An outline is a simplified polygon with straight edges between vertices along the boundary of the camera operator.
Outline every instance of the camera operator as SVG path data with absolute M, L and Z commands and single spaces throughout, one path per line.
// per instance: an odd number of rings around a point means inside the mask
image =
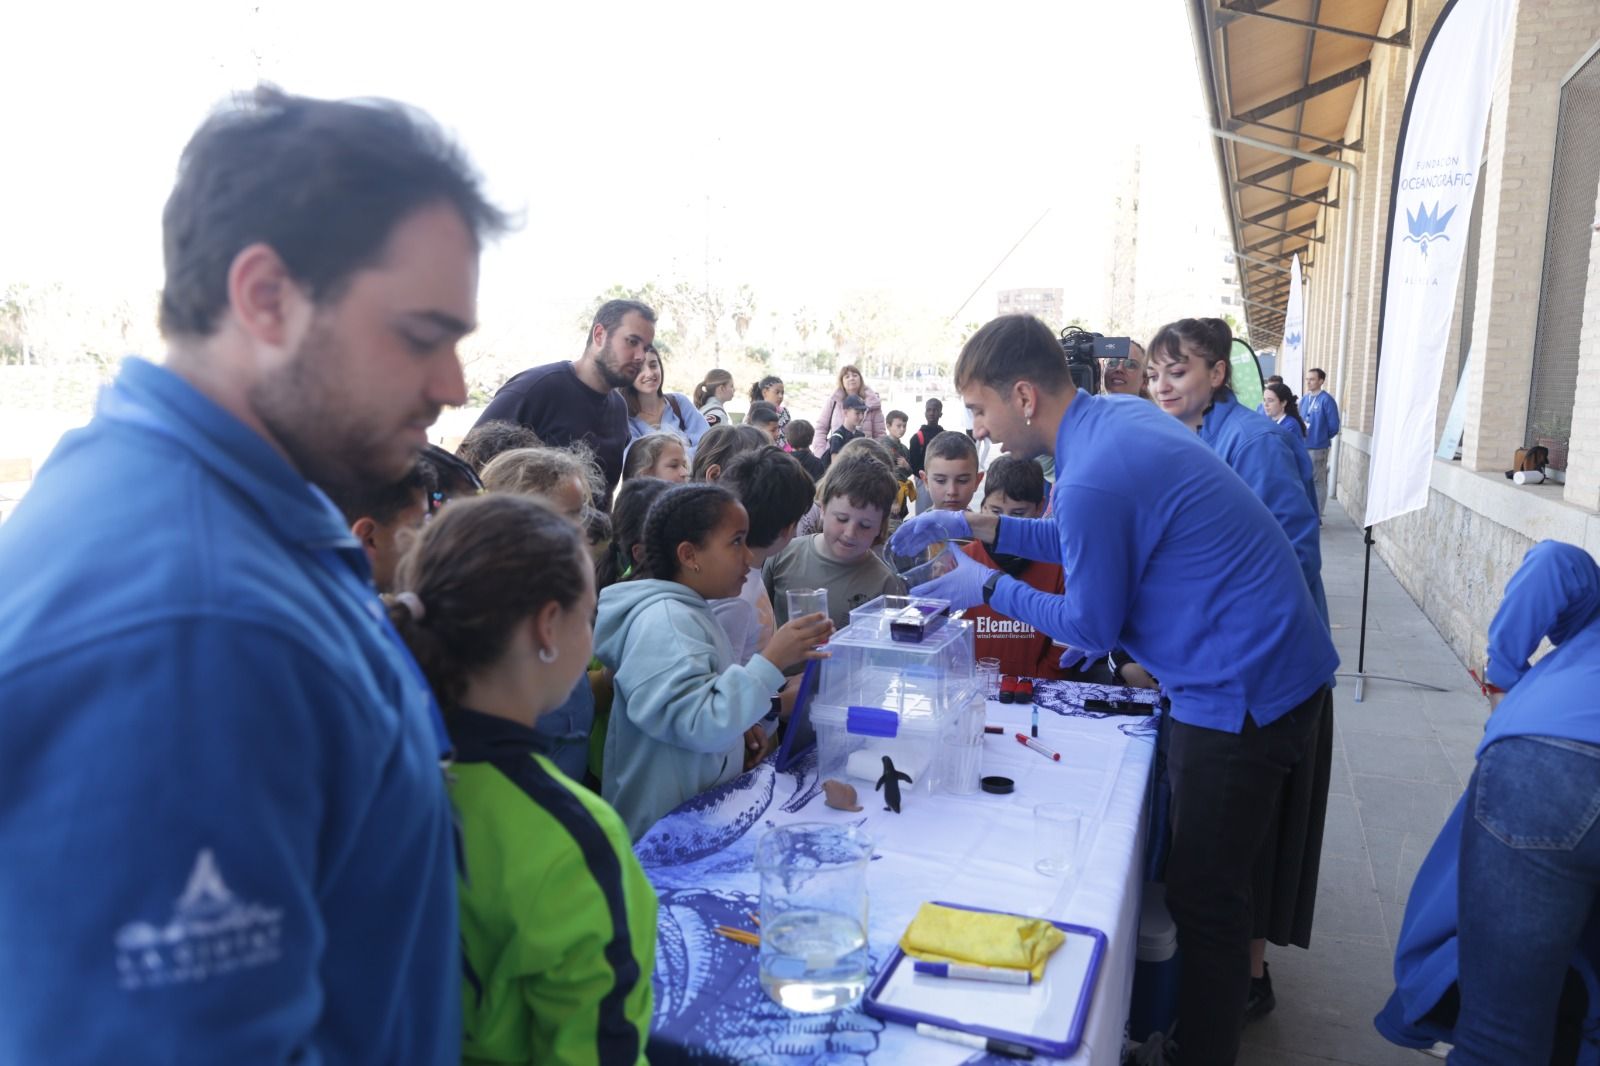
M 983 604 L 1094 655 L 1122 646 L 1161 680 L 1171 699 L 1172 732 L 1168 763 L 1173 790 L 1172 847 L 1167 873 L 1168 903 L 1177 924 L 1181 951 L 1179 1030 L 1185 1066 L 1235 1061 L 1249 984 L 1253 870 L 1270 828 L 1282 782 L 1311 750 L 1337 656 L 1290 545 L 1270 512 L 1213 451 L 1156 407 L 1082 392 L 1074 385 L 1061 345 L 1042 322 L 1029 316 L 1002 316 L 979 330 L 963 347 L 954 374 L 979 440 L 993 435 L 1014 455 L 1054 457 L 1057 473 L 1053 513 L 1035 520 L 937 510 L 906 521 L 893 537 L 892 551 L 908 556 L 949 538 L 977 538 L 990 550 L 1063 564 L 1067 594 L 1045 593 L 959 554 L 955 571 L 913 591 L 951 600 L 958 609 Z M 1248 568 L 1223 565 L 1235 557 L 1252 560 Z
M 1151 396 L 1146 386 L 1147 358 L 1145 350 L 1138 342 L 1130 341 L 1126 356 L 1104 358 L 1100 360 L 1102 372 L 1102 391 L 1106 394 L 1116 394 L 1136 396 L 1149 400 Z

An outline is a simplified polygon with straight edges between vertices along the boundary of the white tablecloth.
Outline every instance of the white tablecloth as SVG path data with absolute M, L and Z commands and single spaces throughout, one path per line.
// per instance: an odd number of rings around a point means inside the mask
M 1142 879 L 1148 786 L 1155 745 L 1156 718 L 1086 716 L 1077 702 L 1085 695 L 1118 698 L 1124 691 L 1053 682 L 1039 685 L 1040 740 L 1064 755 L 1058 764 L 1015 742 L 1014 731 L 1027 731 L 1030 707 L 989 703 L 989 722 L 1008 726 L 1006 734 L 986 736 L 982 773 L 1012 777 L 1017 790 L 1008 796 L 910 793 L 899 815 L 885 810 L 880 795 L 861 789 L 862 812 L 850 814 L 824 806 L 812 759 L 789 772 L 778 773 L 770 762 L 670 814 L 635 846 L 662 900 L 653 1060 L 681 1049 L 750 1063 L 912 1062 L 946 1066 L 965 1061 L 973 1053 L 852 1010 L 823 1015 L 795 1015 L 770 1002 L 758 986 L 755 950 L 711 934 L 715 923 L 747 927 L 760 890 L 750 860 L 762 828 L 798 821 L 837 821 L 864 825 L 882 857 L 869 867 L 870 948 L 874 970 L 884 962 L 920 903 L 933 899 L 1046 917 L 1101 929 L 1109 940 L 1082 1043 L 1071 1063 L 1117 1066 L 1120 1057 L 1134 964 Z M 1067 882 L 1034 872 L 1032 806 L 1048 801 L 1070 802 L 1085 810 L 1078 877 Z

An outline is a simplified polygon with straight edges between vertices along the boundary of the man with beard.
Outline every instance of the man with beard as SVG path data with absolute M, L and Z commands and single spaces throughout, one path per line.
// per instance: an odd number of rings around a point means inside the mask
M 0 780 L 0 941 L 17 964 L 0 969 L 0 1062 L 79 1061 L 156 1062 L 458 1062 L 460 1053 L 460 976 L 452 819 L 441 768 L 447 745 L 437 706 L 379 604 L 364 551 L 326 495 L 407 475 L 441 406 L 467 400 L 456 344 L 474 328 L 480 243 L 506 226 L 461 155 L 427 118 L 390 102 L 321 102 L 265 88 L 209 117 L 186 146 L 163 219 L 165 268 L 159 323 L 170 348 L 164 366 L 130 357 L 100 399 L 92 423 L 64 439 L 0 535 L 0 748 L 16 756 Z
M 645 352 L 654 339 L 656 314 L 648 305 L 632 300 L 610 300 L 601 305 L 590 326 L 586 348 L 578 360 L 548 364 L 520 372 L 503 385 L 478 420 L 480 424 L 494 419 L 519 423 L 532 429 L 547 445 L 564 446 L 580 440 L 594 452 L 605 478 L 605 496 L 595 504 L 609 511 L 610 498 L 621 478 L 624 454 L 630 439 L 627 404 L 617 389 L 632 384 L 644 366 Z

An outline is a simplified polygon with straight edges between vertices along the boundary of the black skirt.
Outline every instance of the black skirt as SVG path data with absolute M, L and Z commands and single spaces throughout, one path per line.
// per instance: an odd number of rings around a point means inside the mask
M 1333 736 L 1333 705 L 1331 688 L 1326 694 L 1320 725 L 1311 751 L 1285 780 L 1276 812 L 1256 864 L 1253 886 L 1254 925 L 1253 936 L 1283 946 L 1309 947 L 1314 914 L 1332 760 Z

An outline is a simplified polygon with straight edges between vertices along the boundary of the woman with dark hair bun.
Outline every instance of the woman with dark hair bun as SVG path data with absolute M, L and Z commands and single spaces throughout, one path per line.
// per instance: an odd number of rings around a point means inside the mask
M 1231 388 L 1231 329 L 1220 319 L 1185 319 L 1163 326 L 1149 344 L 1149 390 L 1160 408 L 1196 431 L 1200 439 L 1220 455 L 1273 514 L 1294 547 L 1311 597 L 1326 625 L 1328 616 L 1320 575 L 1320 532 L 1310 458 L 1304 447 L 1268 417 L 1239 406 Z M 1332 757 L 1332 677 L 1311 756 L 1300 762 L 1286 780 L 1280 794 L 1277 836 L 1266 841 L 1254 878 L 1254 935 L 1251 954 L 1251 986 L 1245 1020 L 1255 1020 L 1273 1009 L 1275 1001 L 1264 956 L 1265 942 L 1309 947 Z
M 1270 382 L 1264 386 L 1262 403 L 1265 415 L 1282 428 L 1290 432 L 1293 438 L 1304 441 L 1307 431 L 1306 424 L 1302 418 L 1293 391 L 1283 382 Z

